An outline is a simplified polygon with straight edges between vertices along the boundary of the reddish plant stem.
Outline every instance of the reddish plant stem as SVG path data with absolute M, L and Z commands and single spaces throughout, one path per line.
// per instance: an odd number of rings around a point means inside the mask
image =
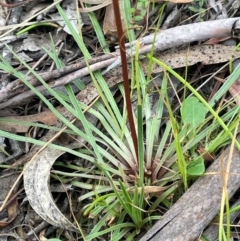
M 116 24 L 118 37 L 120 49 L 120 53 L 122 64 L 123 81 L 124 85 L 125 93 L 126 104 L 128 116 L 128 119 L 132 137 L 135 150 L 136 154 L 136 163 L 138 159 L 138 143 L 136 131 L 134 123 L 130 93 L 130 87 L 128 75 L 128 69 L 125 45 L 124 39 L 125 39 L 123 30 L 122 28 L 121 19 L 119 7 L 119 4 L 117 0 L 112 0 L 114 11 Z

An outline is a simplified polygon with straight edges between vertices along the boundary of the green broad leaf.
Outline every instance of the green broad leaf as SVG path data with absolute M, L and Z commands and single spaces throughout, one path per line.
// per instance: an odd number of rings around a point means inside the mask
M 143 8 L 143 2 L 138 2 L 137 5 L 137 9 L 139 9 Z
M 143 16 L 139 15 L 137 15 L 133 17 L 133 21 L 137 22 L 142 20 L 143 18 Z
M 199 9 L 195 7 L 191 6 L 190 5 L 189 10 L 195 13 L 199 13 Z
M 190 176 L 199 176 L 203 174 L 205 170 L 204 160 L 200 155 L 197 159 L 190 163 L 187 167 L 187 174 Z
M 131 14 L 136 12 L 136 9 L 134 8 L 130 8 L 129 7 L 128 12 Z
M 140 13 L 141 16 L 144 17 L 146 16 L 147 12 L 146 10 L 141 10 Z
M 138 2 L 142 2 L 143 3 L 145 8 L 148 7 L 149 1 L 147 0 L 141 0 Z
M 139 10 L 146 9 L 148 6 L 148 2 L 138 2 L 137 5 L 137 9 Z
M 182 122 L 183 120 L 184 125 L 189 125 L 193 128 L 204 122 L 206 113 L 206 109 L 202 103 L 195 97 L 189 97 L 184 100 L 180 110 L 181 112 Z

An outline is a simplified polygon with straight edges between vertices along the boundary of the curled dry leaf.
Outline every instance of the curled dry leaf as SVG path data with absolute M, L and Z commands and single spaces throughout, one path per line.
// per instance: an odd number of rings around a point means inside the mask
M 8 225 L 13 222 L 13 221 L 16 217 L 17 216 L 17 212 L 18 206 L 17 197 L 16 197 L 12 200 L 11 201 L 7 207 L 8 216 L 8 220 L 6 221 L 0 221 L 0 227 L 4 227 Z
M 29 202 L 36 213 L 40 216 L 46 221 L 54 226 L 73 231 L 78 232 L 78 230 L 61 212 L 56 205 L 53 199 L 50 191 L 49 182 L 50 170 L 53 164 L 57 158 L 61 156 L 65 152 L 58 150 L 54 150 L 50 148 L 47 148 L 41 152 L 41 154 L 36 157 L 27 168 L 24 175 L 24 185 L 26 194 L 28 198 Z
M 78 232 L 78 230 L 62 213 L 58 208 L 53 199 L 50 190 L 49 183 L 50 171 L 53 164 L 57 158 L 61 156 L 65 152 L 58 150 L 54 150 L 54 152 L 51 148 L 47 148 L 41 152 L 37 157 L 33 159 L 30 166 L 26 170 L 24 176 L 24 186 L 29 202 L 36 213 L 49 223 L 57 227 L 58 227 L 76 232 Z M 72 145 L 68 148 L 76 148 L 76 146 Z M 77 147 L 79 146 L 79 143 L 76 143 Z
M 30 204 L 37 214 L 41 217 L 47 222 L 55 226 L 60 226 L 54 222 L 53 219 L 49 218 L 47 214 L 44 211 L 40 203 L 39 202 L 37 195 L 36 197 L 35 188 L 35 183 L 36 179 L 38 176 L 36 173 L 36 165 L 37 165 L 36 161 L 39 160 L 39 162 L 41 158 L 40 156 L 36 158 L 27 169 L 24 175 L 24 186 L 27 197 Z M 43 182 L 43 180 L 39 180 L 39 182 Z M 44 165 L 43 162 L 42 165 Z M 45 179 L 44 182 L 46 181 Z

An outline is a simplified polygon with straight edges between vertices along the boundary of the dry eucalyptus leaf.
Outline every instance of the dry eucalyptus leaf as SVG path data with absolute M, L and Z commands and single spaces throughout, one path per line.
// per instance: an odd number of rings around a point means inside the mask
M 240 85 L 238 81 L 236 81 L 229 89 L 230 94 L 231 94 L 235 101 L 237 105 L 240 105 Z
M 25 191 L 27 195 L 29 202 L 36 213 L 44 219 L 44 220 L 57 227 L 61 227 L 61 228 L 73 231 L 78 232 L 78 230 L 73 223 L 68 220 L 61 212 L 56 205 L 53 199 L 51 194 L 49 185 L 50 173 L 51 168 L 56 159 L 62 155 L 65 151 L 55 150 L 50 148 L 46 148 L 46 149 L 42 151 L 40 155 L 33 159 L 30 166 L 29 165 L 24 174 L 24 183 Z
M 106 7 L 105 17 L 104 15 L 103 30 L 103 32 L 105 35 L 109 32 L 116 32 L 116 27 L 114 14 L 113 9 L 113 5 L 111 4 Z
M 41 161 L 41 156 L 40 155 L 35 159 L 33 160 L 30 166 L 28 166 L 24 175 L 24 184 L 25 192 L 27 196 L 28 200 L 30 204 L 37 214 L 41 217 L 47 222 L 55 226 L 59 226 L 54 220 L 54 219 L 48 217 L 47 212 L 46 214 L 42 207 L 35 192 L 35 183 L 38 176 L 38 175 L 36 172 L 36 168 L 37 164 L 36 161 Z M 38 182 L 42 182 L 44 181 L 39 179 Z M 43 190 L 47 193 L 49 191 L 47 190 Z M 61 220 L 56 220 L 57 222 L 61 222 Z M 49 149 L 45 149 L 43 152 L 46 150 L 48 150 Z M 53 158 L 54 160 L 55 162 L 55 158 Z M 44 156 L 42 157 L 43 159 L 44 157 Z
M 115 19 L 113 8 L 113 4 L 111 4 L 106 7 L 106 10 L 104 18 L 103 27 L 103 31 L 105 35 L 107 34 L 108 36 L 116 38 L 117 36 L 117 31 Z M 123 31 L 125 31 L 124 26 L 125 26 L 123 17 L 121 16 L 122 25 L 123 27 Z M 123 11 L 123 3 L 119 1 L 121 12 Z
M 28 130 L 30 126 L 28 125 L 24 125 L 20 122 L 40 122 L 46 125 L 53 125 L 56 123 L 57 119 L 57 117 L 50 111 L 45 111 L 38 114 L 29 115 L 25 116 L 12 116 L 0 118 L 0 129 L 5 131 L 17 133 L 26 133 Z
M 224 41 L 228 39 L 229 39 L 229 37 L 225 37 L 223 38 L 211 38 L 204 42 L 204 44 L 209 45 L 214 45 L 219 44 Z
M 18 206 L 17 197 L 15 197 L 9 204 L 7 207 L 8 218 L 5 222 L 5 220 L 1 220 L 0 223 L 0 227 L 4 227 L 8 225 L 14 221 L 14 220 L 17 216 L 18 210 Z

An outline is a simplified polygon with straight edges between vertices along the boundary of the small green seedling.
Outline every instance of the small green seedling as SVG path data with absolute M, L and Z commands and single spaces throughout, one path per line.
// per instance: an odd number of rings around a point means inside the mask
M 183 102 L 180 110 L 183 124 L 183 128 L 189 128 L 190 132 L 187 132 L 187 137 L 191 139 L 195 137 L 195 130 L 204 122 L 206 113 L 206 109 L 202 103 L 195 97 L 187 97 Z M 204 162 L 203 157 L 199 156 L 187 166 L 187 174 L 191 176 L 198 176 L 202 174 L 205 170 Z M 195 152 L 195 150 L 192 151 Z
M 181 115 L 184 126 L 189 125 L 190 125 L 191 128 L 195 128 L 199 126 L 200 124 L 204 122 L 206 113 L 206 109 L 202 103 L 195 97 L 189 97 L 184 100 L 180 110 L 181 111 Z
M 203 158 L 200 155 L 196 160 L 192 161 L 187 167 L 187 174 L 190 176 L 199 176 L 203 174 L 205 170 L 205 167 Z
M 195 2 L 194 6 L 190 6 L 189 9 L 191 11 L 195 13 L 202 13 L 206 11 L 205 7 L 204 9 L 204 3 L 207 1 L 205 0 L 197 0 L 193 1 Z
M 147 13 L 148 4 L 149 4 L 148 0 L 139 0 L 137 3 L 136 8 L 130 8 L 129 10 L 129 14 L 130 12 L 133 16 L 133 21 L 136 22 L 143 20 Z

